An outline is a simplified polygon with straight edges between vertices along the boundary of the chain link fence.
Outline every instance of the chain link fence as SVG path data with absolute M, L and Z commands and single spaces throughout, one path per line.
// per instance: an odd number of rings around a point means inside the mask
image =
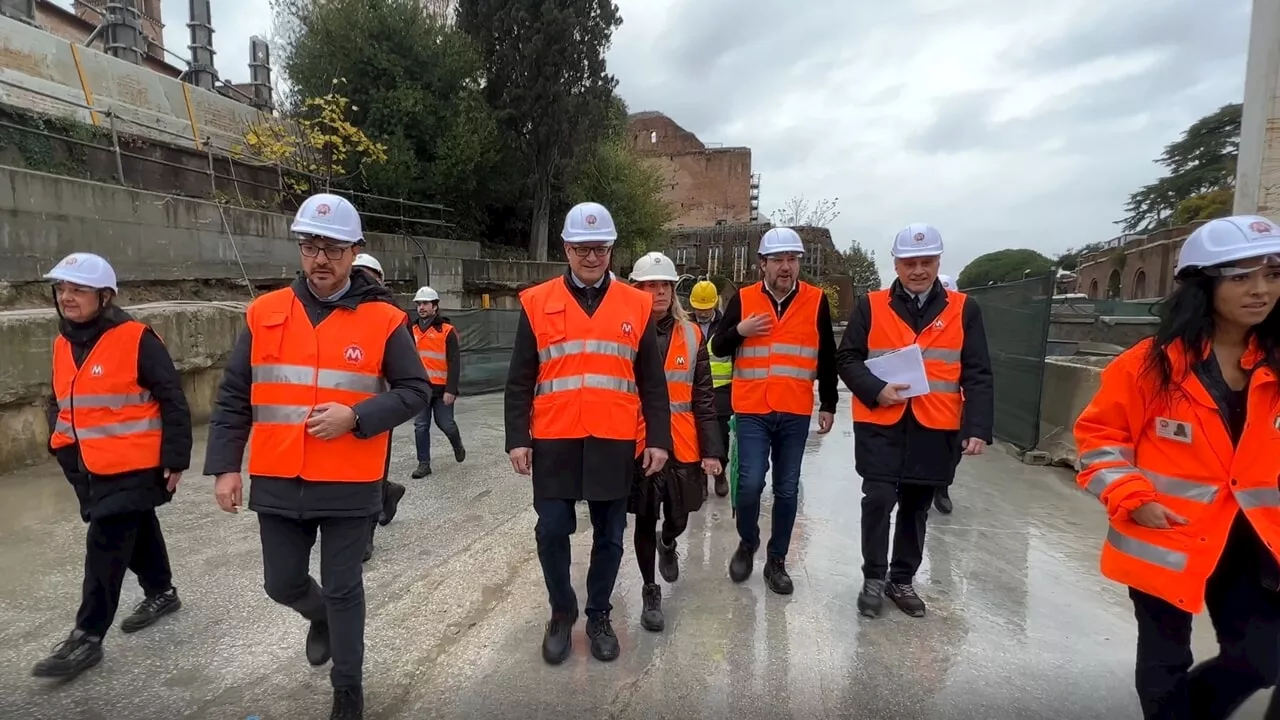
M 986 287 L 963 290 L 970 299 L 978 303 L 982 311 L 994 376 L 995 402 L 994 435 L 1024 451 L 1034 449 L 1039 439 L 1040 409 L 1055 278 L 1048 276 Z

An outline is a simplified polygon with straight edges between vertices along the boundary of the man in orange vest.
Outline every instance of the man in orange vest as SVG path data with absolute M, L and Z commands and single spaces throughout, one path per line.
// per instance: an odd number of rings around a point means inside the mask
M 439 295 L 432 287 L 422 286 L 415 295 L 416 317 L 411 328 L 420 355 L 433 388 L 433 399 L 431 405 L 415 419 L 415 441 L 418 465 L 411 475 L 416 479 L 431 475 L 430 428 L 433 416 L 437 426 L 450 442 L 456 462 L 465 461 L 466 453 L 454 415 L 454 404 L 458 396 L 460 372 L 460 345 L 457 331 L 448 318 L 439 315 Z
M 837 354 L 840 376 L 853 393 L 855 469 L 864 482 L 861 520 L 864 584 L 858 599 L 859 612 L 873 618 L 880 614 L 886 594 L 909 616 L 923 617 L 927 610 L 912 581 L 922 561 L 927 517 L 936 489 L 951 484 L 961 455 L 979 455 L 992 440 L 994 404 L 992 373 L 979 306 L 962 294 L 947 291 L 937 279 L 943 245 L 940 233 L 927 224 L 914 224 L 897 233 L 892 250 L 897 278 L 888 290 L 878 290 L 857 299 Z M 929 388 L 917 394 L 906 385 L 885 383 L 868 369 L 865 361 L 912 345 L 921 347 Z M 890 523 L 895 503 L 898 507 L 890 565 Z
M 242 464 L 246 447 L 252 484 L 248 508 L 258 513 L 263 553 L 264 585 L 269 597 L 301 614 L 310 623 L 305 644 L 306 659 L 316 667 L 333 659 L 330 677 L 334 690 L 331 720 L 363 718 L 362 678 L 365 613 L 362 560 L 373 522 L 380 511 L 391 429 L 419 414 L 431 398 L 430 384 L 391 292 L 361 272 L 352 272 L 357 247 L 364 243 L 359 215 L 348 199 L 323 193 L 304 200 L 291 227 L 299 245 L 303 271 L 291 286 L 257 297 L 246 311 L 246 326 L 228 361 L 211 420 L 204 474 L 216 476 L 215 495 L 221 510 L 237 513 L 242 503 Z M 322 587 L 309 575 L 309 556 L 319 534 Z
M 103 660 L 102 641 L 116 614 L 126 570 L 133 570 L 146 597 L 121 624 L 120 631 L 132 634 L 182 607 L 174 586 L 166 545 L 155 510 L 170 501 L 189 462 L 192 443 L 191 419 L 180 376 L 160 337 L 113 303 L 118 289 L 115 271 L 103 257 L 89 253 L 72 253 L 44 276 L 53 283 L 60 328 L 53 347 L 52 393 L 48 408 L 50 449 L 79 498 L 81 518 L 88 523 L 81 605 L 71 634 L 32 669 L 36 677 L 69 679 Z
M 763 576 L 766 584 L 776 594 L 791 594 L 795 587 L 784 565 L 796 517 L 802 458 L 815 402 L 813 384 L 818 381 L 819 435 L 831 430 L 839 394 L 830 306 L 823 291 L 799 279 L 803 242 L 791 228 L 772 228 L 762 236 L 758 254 L 763 281 L 740 289 L 729 301 L 711 342 L 711 355 L 733 358 L 732 405 L 737 425 L 738 468 L 737 525 L 741 543 L 728 564 L 731 580 L 743 583 L 753 572 L 754 556 L 760 543 L 759 514 L 767 467 L 773 459 L 773 494 L 772 529 Z
M 566 217 L 562 234 L 569 272 L 520 293 L 521 306 L 505 392 L 506 445 L 514 471 L 532 477 L 533 505 L 538 518 L 535 534 L 551 610 L 542 645 L 542 656 L 549 665 L 565 662 L 571 650 L 571 633 L 580 611 L 570 576 L 570 537 L 576 530 L 576 502 L 586 499 L 595 535 L 587 577 L 586 632 L 594 658 L 603 661 L 615 660 L 620 648 L 610 620 L 611 598 L 622 557 L 628 498 L 636 461 L 649 476 L 662 470 L 672 446 L 670 410 L 664 363 L 651 313 L 652 295 L 615 280 L 607 269 L 617 233 L 608 210 L 598 203 L 587 202 L 574 206 Z M 640 418 L 644 419 L 645 435 L 640 437 Z M 645 448 L 637 458 L 637 441 Z

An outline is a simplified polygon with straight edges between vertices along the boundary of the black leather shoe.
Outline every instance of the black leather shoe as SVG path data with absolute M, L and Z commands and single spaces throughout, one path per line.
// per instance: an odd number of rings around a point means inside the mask
M 571 614 L 553 613 L 552 617 L 546 624 L 542 646 L 542 655 L 545 662 L 552 665 L 558 665 L 562 663 L 569 657 L 572 647 L 572 629 L 578 618 L 578 614 L 576 610 Z
M 785 568 L 785 562 L 783 558 L 769 557 L 763 570 L 763 577 L 768 588 L 778 595 L 791 595 L 794 590 L 793 582 Z
M 329 628 L 327 621 L 312 621 L 306 639 L 305 647 L 307 660 L 312 666 L 321 666 L 331 659 L 331 652 Z
M 729 573 L 732 580 L 737 583 L 741 583 L 749 578 L 753 571 L 754 555 L 754 551 L 747 547 L 744 543 L 740 543 L 738 548 L 733 555 L 729 564 Z
M 723 474 L 716 477 L 714 482 L 715 488 L 715 492 L 718 497 L 726 497 L 729 493 L 729 485 L 726 478 Z
M 383 504 L 383 509 L 379 516 L 379 524 L 384 527 L 392 522 L 398 510 L 398 504 L 403 498 L 406 492 L 405 486 L 401 484 L 392 482 L 388 482 Z
M 949 492 L 947 488 L 943 488 L 936 491 L 934 499 L 934 506 L 941 514 L 951 514 L 953 510 L 953 502 L 949 496 Z
M 660 632 L 664 629 L 665 621 L 661 606 L 662 596 L 661 587 L 655 583 L 644 585 L 642 592 L 642 609 L 641 621 L 642 627 L 652 632 Z
M 333 702 L 330 720 L 363 720 L 363 697 L 361 688 L 335 688 L 333 692 Z
M 607 662 L 615 660 L 620 655 L 620 647 L 616 636 L 612 628 L 610 618 L 604 615 L 588 617 L 586 632 L 591 644 L 591 653 L 598 661 Z

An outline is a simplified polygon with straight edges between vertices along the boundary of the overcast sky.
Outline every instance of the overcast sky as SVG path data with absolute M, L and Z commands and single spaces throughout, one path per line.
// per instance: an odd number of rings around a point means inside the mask
M 754 171 L 762 174 L 762 208 L 767 214 L 794 196 L 839 198 L 840 217 L 831 225 L 838 246 L 856 239 L 875 252 L 885 281 L 893 275 L 887 249 L 895 231 L 911 222 L 933 222 L 948 243 L 943 269 L 954 274 L 975 256 L 1000 248 L 1031 247 L 1048 254 L 1115 235 L 1128 193 L 1160 175 L 1152 159 L 1193 120 L 1242 97 L 1250 2 L 1246 0 L 1060 0 L 1048 4 L 1021 0 L 901 0 L 892 3 L 825 0 L 619 0 L 624 20 L 608 59 L 631 111 L 660 110 L 707 142 L 752 147 Z M 215 0 L 212 8 L 218 69 L 228 81 L 247 81 L 248 38 L 271 30 L 266 0 Z M 167 47 L 186 53 L 187 0 L 163 0 Z

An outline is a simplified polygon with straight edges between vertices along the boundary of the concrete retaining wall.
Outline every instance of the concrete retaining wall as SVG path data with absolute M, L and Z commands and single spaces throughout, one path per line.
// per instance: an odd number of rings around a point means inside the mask
M 1078 456 L 1072 431 L 1077 418 L 1095 395 L 1099 386 L 1101 371 L 1112 359 L 1105 357 L 1051 357 L 1046 359 L 1040 416 L 1040 440 L 1038 449 L 1048 453 L 1053 464 L 1073 466 Z
M 48 458 L 47 445 L 49 432 L 44 412 L 44 401 L 51 391 L 52 344 L 56 333 L 56 314 L 52 310 L 0 312 L 0 437 L 0 473 Z M 183 376 L 195 423 L 208 419 L 225 362 L 243 325 L 244 304 L 226 303 L 158 303 L 127 308 L 137 319 L 151 325 L 165 342 Z

